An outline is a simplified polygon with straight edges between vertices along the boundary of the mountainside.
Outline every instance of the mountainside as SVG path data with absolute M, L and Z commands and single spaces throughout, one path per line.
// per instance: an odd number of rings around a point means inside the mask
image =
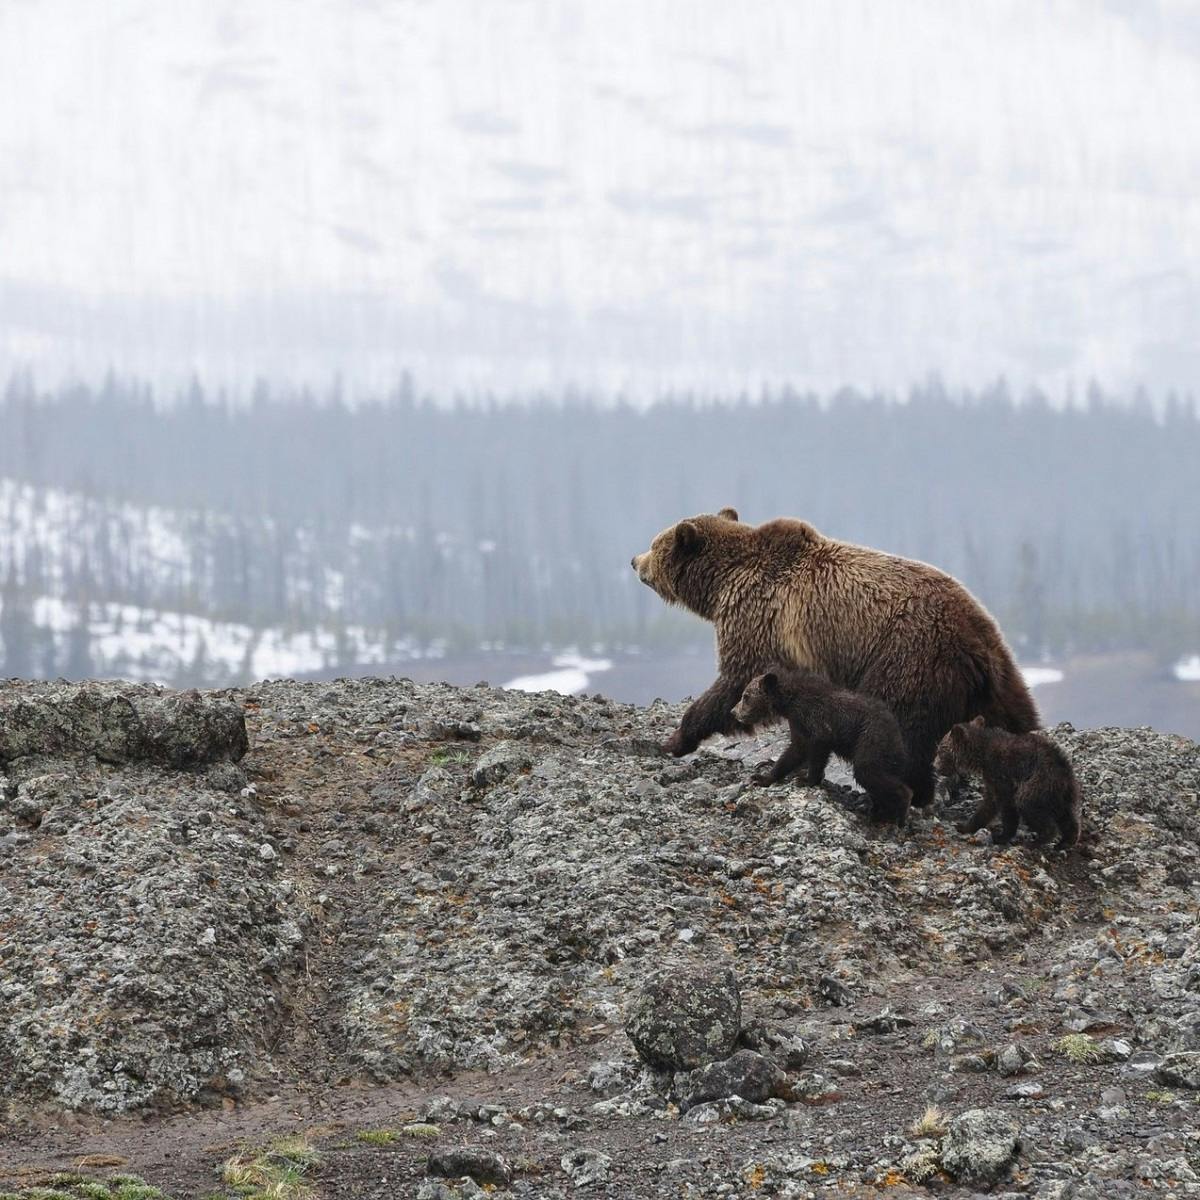
M 367 680 L 324 684 L 268 683 L 222 693 L 167 693 L 131 685 L 0 684 L 0 1082 L 8 1112 L 0 1142 L 0 1180 L 10 1188 L 44 1183 L 59 1169 L 97 1178 L 116 1161 L 178 1197 L 230 1194 L 216 1172 L 237 1146 L 277 1146 L 283 1135 L 304 1134 L 307 1178 L 322 1196 L 469 1196 L 485 1185 L 515 1196 L 830 1195 L 906 1194 L 927 1179 L 954 1196 L 984 1187 L 1047 1198 L 1200 1193 L 1195 1094 L 1200 1087 L 1200 747 L 1147 729 L 1052 730 L 1074 761 L 1084 795 L 1085 845 L 1066 857 L 955 834 L 945 801 L 902 834 L 866 823 L 863 796 L 843 786 L 752 788 L 748 774 L 773 740 L 720 742 L 684 761 L 662 758 L 656 747 L 680 711 L 662 703 L 640 709 L 599 699 Z

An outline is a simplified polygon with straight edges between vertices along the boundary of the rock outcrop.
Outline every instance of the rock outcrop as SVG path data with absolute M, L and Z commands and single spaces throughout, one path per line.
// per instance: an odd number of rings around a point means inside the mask
M 822 788 L 750 785 L 762 742 L 724 741 L 679 762 L 657 752 L 680 707 L 367 680 L 304 685 L 283 681 L 212 695 L 113 685 L 0 684 L 0 1095 L 13 1113 L 71 1109 L 85 1115 L 245 1105 L 293 1086 L 315 1093 L 339 1083 L 424 1090 L 442 1098 L 404 1120 L 463 1153 L 431 1159 L 412 1134 L 410 1192 L 464 1189 L 455 1174 L 520 1194 L 529 1161 L 541 1162 L 541 1196 L 603 1186 L 632 1197 L 721 1185 L 797 1197 L 831 1181 L 844 1188 L 992 1186 L 1010 1173 L 1034 1196 L 1074 1195 L 1058 1185 L 1135 1179 L 1200 1195 L 1192 1136 L 1200 1034 L 1200 751 L 1188 740 L 1147 730 L 1050 731 L 1073 758 L 1084 796 L 1084 845 L 1059 856 L 1024 840 L 1003 848 L 953 832 L 973 796 L 917 814 L 906 832 L 871 825 L 844 773 Z M 459 1080 L 542 1081 L 520 1101 L 454 1098 Z M 488 1129 L 496 1159 L 467 1153 L 474 1128 Z M 786 1127 L 786 1153 L 745 1130 Z

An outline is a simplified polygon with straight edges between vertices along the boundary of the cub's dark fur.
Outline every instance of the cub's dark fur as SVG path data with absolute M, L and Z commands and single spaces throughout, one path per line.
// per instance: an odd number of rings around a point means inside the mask
M 770 770 L 756 781 L 764 785 L 778 782 L 806 763 L 808 784 L 820 784 L 831 752 L 851 762 L 855 778 L 871 798 L 873 819 L 893 820 L 903 826 L 912 798 L 912 789 L 903 781 L 907 766 L 907 756 L 899 723 L 884 703 L 872 697 L 840 688 L 815 672 L 779 667 L 753 678 L 744 690 L 732 716 L 747 728 L 786 718 L 791 732 L 791 743 Z
M 957 827 L 961 833 L 971 834 L 989 824 L 999 812 L 1002 827 L 994 839 L 998 844 L 1012 841 L 1021 819 L 1043 838 L 1056 828 L 1060 835 L 1056 849 L 1067 849 L 1079 842 L 1081 798 L 1071 763 L 1063 751 L 1046 737 L 1036 733 L 1013 734 L 994 727 L 986 727 L 982 716 L 969 722 L 955 725 L 940 742 L 935 762 L 938 773 L 953 780 L 963 774 L 982 777 L 984 791 L 976 812 L 969 821 Z

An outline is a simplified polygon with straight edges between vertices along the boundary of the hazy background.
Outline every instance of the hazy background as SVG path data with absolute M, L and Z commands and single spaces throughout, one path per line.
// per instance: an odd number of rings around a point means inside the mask
M 802 514 L 832 534 L 927 558 L 960 574 L 1001 617 L 1051 716 L 1200 729 L 1200 571 L 1195 391 L 1200 365 L 1200 10 L 1190 3 L 723 3 L 713 0 L 286 1 L 8 0 L 0 21 L 0 673 L 125 674 L 181 682 L 376 670 L 675 697 L 704 686 L 712 665 L 709 631 L 639 590 L 626 563 L 658 528 L 689 512 L 735 504 L 748 519 Z

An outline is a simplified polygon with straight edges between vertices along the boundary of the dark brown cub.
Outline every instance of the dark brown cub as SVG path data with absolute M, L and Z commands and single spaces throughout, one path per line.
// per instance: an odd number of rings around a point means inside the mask
M 879 699 L 836 687 L 827 679 L 811 671 L 777 667 L 750 680 L 733 711 L 733 718 L 741 725 L 749 728 L 786 718 L 792 737 L 788 747 L 769 771 L 755 779 L 761 786 L 777 783 L 802 766 L 807 767 L 806 779 L 809 784 L 820 784 L 831 753 L 850 761 L 855 778 L 871 799 L 873 820 L 891 820 L 903 826 L 912 798 L 912 789 L 903 781 L 908 762 L 903 737 L 895 716 Z
M 1064 851 L 1079 841 L 1081 805 L 1080 793 L 1071 763 L 1063 751 L 1045 736 L 1035 733 L 1014 734 L 995 727 L 986 727 L 983 716 L 956 725 L 945 735 L 938 748 L 935 764 L 938 773 L 951 779 L 964 774 L 982 778 L 983 796 L 971 820 L 956 827 L 962 833 L 971 834 L 987 825 L 999 814 L 1002 826 L 993 839 L 1001 845 L 1012 840 L 1022 819 L 1043 839 L 1056 829 L 1061 836 L 1055 848 Z

